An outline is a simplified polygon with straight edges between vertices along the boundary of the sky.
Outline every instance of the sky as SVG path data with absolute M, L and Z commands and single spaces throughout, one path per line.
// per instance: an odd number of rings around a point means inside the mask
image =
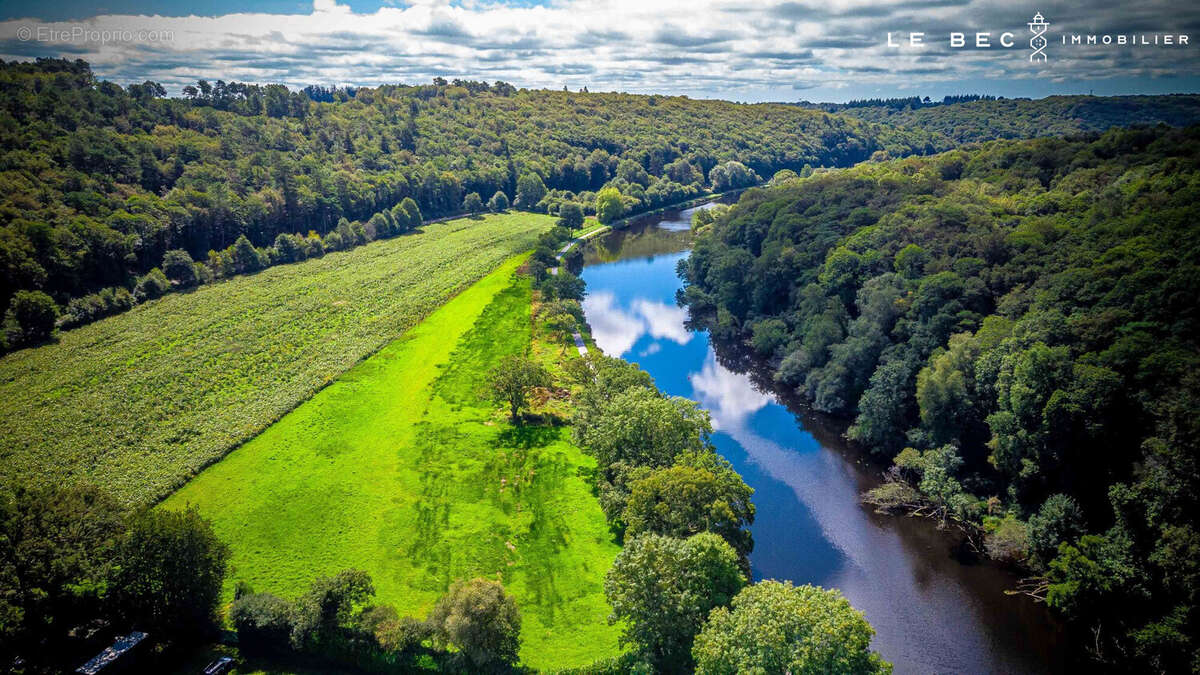
M 270 0 L 266 2 L 147 0 L 6 0 L 0 4 L 0 59 L 64 57 L 88 60 L 98 76 L 123 84 L 153 79 L 175 94 L 198 79 L 265 83 L 369 86 L 388 83 L 421 84 L 438 77 L 510 82 L 519 87 L 671 94 L 742 101 L 843 101 L 866 98 L 977 93 L 1011 97 L 1093 93 L 1097 95 L 1200 92 L 1200 3 L 1183 0 L 1035 2 L 1004 0 L 410 0 Z M 1045 61 L 1030 61 L 1033 16 L 1040 13 L 1047 23 Z M 1154 43 L 1147 45 L 1117 44 L 1121 37 Z M 953 46 L 953 33 L 962 33 L 963 46 Z M 1061 44 L 1077 34 L 1085 44 Z M 979 32 L 987 33 L 986 46 L 976 44 Z M 920 45 L 910 42 L 913 32 L 922 33 Z M 1098 44 L 1086 45 L 1088 35 L 1096 35 Z

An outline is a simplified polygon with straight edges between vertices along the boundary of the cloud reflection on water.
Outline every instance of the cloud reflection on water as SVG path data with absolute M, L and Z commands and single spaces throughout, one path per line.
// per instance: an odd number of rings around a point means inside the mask
M 616 295 L 612 291 L 601 290 L 588 294 L 582 304 L 596 344 L 607 356 L 625 356 L 645 334 L 657 339 L 668 339 L 682 346 L 687 344 L 696 336 L 685 328 L 686 310 L 665 303 L 644 298 L 633 299 L 628 309 L 622 308 Z M 646 347 L 643 355 L 654 354 L 662 348 L 655 343 Z
M 652 254 L 594 263 L 582 270 L 590 293 L 583 305 L 597 345 L 610 356 L 635 357 L 665 393 L 693 398 L 713 414 L 715 446 L 756 491 L 755 549 L 750 559 L 756 578 L 776 578 L 839 588 L 856 608 L 864 612 L 877 631 L 873 645 L 896 666 L 896 673 L 1021 673 L 1053 670 L 1042 651 L 1055 640 L 1043 613 L 1017 611 L 1001 590 L 991 570 L 961 565 L 949 557 L 948 544 L 934 532 L 914 529 L 921 524 L 875 518 L 858 500 L 865 474 L 836 450 L 822 445 L 774 396 L 756 389 L 747 376 L 734 373 L 719 363 L 705 333 L 689 333 L 685 327 L 686 312 L 672 304 L 679 283 L 673 271 L 682 254 Z

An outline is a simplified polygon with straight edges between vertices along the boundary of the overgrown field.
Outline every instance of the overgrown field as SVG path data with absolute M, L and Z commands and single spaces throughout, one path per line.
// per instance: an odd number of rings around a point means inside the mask
M 619 550 L 584 476 L 595 463 L 572 444 L 567 426 L 510 425 L 503 410 L 484 399 L 488 371 L 502 356 L 530 349 L 530 281 L 514 277 L 515 259 L 453 299 L 402 338 L 361 363 L 263 433 L 205 471 L 164 503 L 168 509 L 196 503 L 234 551 L 229 586 L 240 580 L 287 598 L 302 594 L 314 577 L 352 567 L 369 571 L 377 586 L 377 602 L 394 605 L 402 614 L 423 617 L 453 580 L 482 576 L 501 580 L 517 600 L 523 616 L 522 659 L 540 669 L 583 665 L 618 652 L 616 628 L 608 626 L 602 579 Z
M 131 311 L 63 334 L 61 342 L 0 357 L 0 481 L 17 484 L 90 480 L 130 504 L 147 503 L 164 496 L 237 445 L 253 437 L 365 357 L 401 335 L 459 291 L 519 252 L 531 248 L 537 235 L 554 224 L 550 216 L 515 213 L 427 225 L 423 232 L 380 242 L 296 264 L 284 265 L 185 293 L 172 294 Z

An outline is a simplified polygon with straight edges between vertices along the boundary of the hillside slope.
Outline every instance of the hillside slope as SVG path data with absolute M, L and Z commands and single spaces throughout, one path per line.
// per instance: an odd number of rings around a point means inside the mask
M 508 214 L 426 225 L 424 231 L 293 264 L 175 294 L 66 333 L 59 342 L 0 357 L 0 481 L 12 484 L 89 480 L 129 504 L 143 504 L 163 496 L 235 446 L 253 436 L 363 358 L 404 333 L 454 294 L 519 252 L 532 248 L 537 235 L 554 224 L 550 216 Z
M 749 192 L 701 238 L 683 270 L 688 284 L 682 295 L 696 318 L 720 340 L 744 340 L 771 363 L 779 386 L 793 389 L 818 409 L 852 419 L 848 435 L 896 465 L 892 483 L 871 500 L 888 508 L 917 507 L 982 528 L 988 554 L 1044 576 L 1048 587 L 1034 592 L 1099 634 L 1102 648 L 1171 672 L 1195 661 L 1197 571 L 1195 555 L 1200 509 L 1199 431 L 1195 412 L 1200 406 L 1200 317 L 1194 291 L 1200 285 L 1200 128 L 1115 131 L 1089 138 L 990 143 L 968 151 L 863 166 Z

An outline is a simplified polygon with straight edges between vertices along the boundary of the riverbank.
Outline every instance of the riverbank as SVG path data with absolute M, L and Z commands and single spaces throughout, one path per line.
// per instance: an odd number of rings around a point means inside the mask
M 685 210 L 734 196 L 753 188 L 762 186 L 764 182 L 760 184 L 716 193 L 708 193 L 680 202 L 664 206 L 648 211 L 638 213 L 614 221 L 607 226 L 614 230 L 623 229 L 642 219 L 653 218 L 669 212 Z
M 480 577 L 499 579 L 516 600 L 523 616 L 521 661 L 539 669 L 575 667 L 618 654 L 616 627 L 608 626 L 602 579 L 618 550 L 584 475 L 594 463 L 571 442 L 570 429 L 554 416 L 514 426 L 485 394 L 487 373 L 503 356 L 537 349 L 558 359 L 571 358 L 538 346 L 531 321 L 532 294 L 529 279 L 513 275 L 523 260 L 513 259 L 451 300 L 406 335 L 367 359 L 263 433 L 196 478 L 164 503 L 167 509 L 194 503 L 232 550 L 232 573 L 227 580 L 226 597 L 239 581 L 289 599 L 302 593 L 314 577 L 352 568 L 368 571 L 375 583 L 377 602 L 394 606 L 403 615 L 423 617 L 452 581 Z
M 902 673 L 1030 673 L 1062 671 L 1064 661 L 1059 637 L 1061 630 L 1043 606 L 1004 593 L 1016 583 L 1014 577 L 992 566 L 960 563 L 955 539 L 927 522 L 878 515 L 860 502 L 859 494 L 878 484 L 880 469 L 844 445 L 840 430 L 774 394 L 769 381 L 753 380 L 743 362 L 710 342 L 707 333 L 688 330 L 686 312 L 674 303 L 680 283 L 674 268 L 692 246 L 689 210 L 664 213 L 659 222 L 647 222 L 597 238 L 588 248 L 581 274 L 590 292 L 583 305 L 597 346 L 606 354 L 637 362 L 664 392 L 697 400 L 714 414 L 714 444 L 754 489 L 758 515 L 752 529 L 756 545 L 750 559 L 756 578 L 777 578 L 841 589 L 854 606 L 864 611 L 877 632 L 874 647 Z

